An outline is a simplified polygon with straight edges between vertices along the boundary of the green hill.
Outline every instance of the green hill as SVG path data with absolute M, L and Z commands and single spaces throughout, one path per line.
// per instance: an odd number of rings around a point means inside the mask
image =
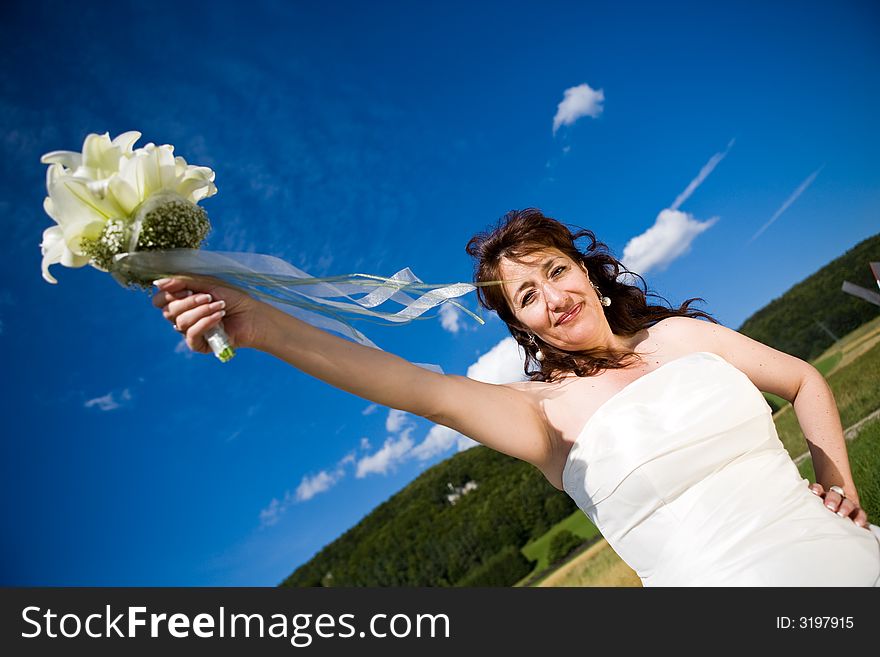
M 290 575 L 280 586 L 404 586 L 511 585 L 532 570 L 534 565 L 521 555 L 521 547 L 576 510 L 575 502 L 549 484 L 540 471 L 528 464 L 482 446 L 478 446 L 457 454 L 427 470 Z M 476 485 L 452 502 L 448 497 L 457 489 L 464 491 L 469 481 Z
M 828 331 L 837 336 L 842 336 L 878 315 L 880 308 L 840 290 L 843 282 L 847 281 L 876 292 L 879 288 L 867 263 L 880 261 L 880 233 L 861 242 L 753 314 L 737 330 L 751 338 L 807 361 L 817 358 L 836 340 Z M 768 269 L 768 276 L 772 275 L 772 269 Z

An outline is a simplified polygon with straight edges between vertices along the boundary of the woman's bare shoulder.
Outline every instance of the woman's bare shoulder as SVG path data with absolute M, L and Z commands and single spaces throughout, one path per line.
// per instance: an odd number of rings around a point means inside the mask
M 549 383 L 540 381 L 518 381 L 516 382 L 504 383 L 503 386 L 526 394 L 537 399 L 544 399 L 548 393 L 559 388 L 564 382 Z
M 501 384 L 502 385 L 520 391 L 527 392 L 538 389 L 538 387 L 547 385 L 545 383 L 534 381 L 517 381 Z

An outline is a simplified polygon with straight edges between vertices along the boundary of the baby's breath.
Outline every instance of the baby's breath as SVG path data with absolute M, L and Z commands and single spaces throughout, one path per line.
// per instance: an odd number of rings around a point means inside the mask
M 202 207 L 181 199 L 163 201 L 144 214 L 142 223 L 135 251 L 165 250 L 179 248 L 198 249 L 210 230 L 210 224 L 206 212 Z M 112 267 L 115 255 L 127 252 L 134 224 L 133 220 L 113 219 L 107 222 L 101 234 L 97 239 L 83 238 L 81 245 L 82 251 L 91 258 L 93 264 L 100 269 L 108 272 Z M 127 284 L 135 284 L 146 289 L 150 288 L 150 282 L 128 279 Z
M 83 238 L 81 242 L 81 248 L 84 254 L 90 257 L 95 267 L 108 272 L 113 262 L 113 256 L 124 251 L 129 238 L 130 230 L 123 219 L 111 219 L 106 224 L 101 234 L 97 239 Z
M 185 248 L 198 249 L 211 228 L 206 211 L 201 207 L 182 200 L 175 200 L 164 203 L 146 214 L 137 245 L 137 250 L 158 250 L 176 248 Z

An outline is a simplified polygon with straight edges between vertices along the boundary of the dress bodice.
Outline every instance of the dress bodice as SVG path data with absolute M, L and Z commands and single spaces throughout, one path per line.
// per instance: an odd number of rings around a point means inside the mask
M 599 407 L 579 433 L 564 464 L 563 488 L 594 523 L 618 555 L 636 571 L 646 586 L 669 585 L 824 586 L 877 585 L 880 577 L 880 529 L 872 524 L 868 530 L 828 510 L 803 479 L 778 437 L 768 403 L 747 376 L 722 357 L 703 351 L 680 356 L 630 383 Z

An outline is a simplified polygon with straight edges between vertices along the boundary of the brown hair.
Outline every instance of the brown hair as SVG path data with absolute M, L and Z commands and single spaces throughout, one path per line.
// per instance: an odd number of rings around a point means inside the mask
M 605 309 L 605 316 L 614 334 L 629 337 L 665 318 L 674 316 L 699 317 L 718 323 L 710 314 L 687 307 L 694 301 L 706 301 L 701 298 L 690 298 L 677 309 L 646 303 L 649 295 L 669 303 L 666 299 L 648 291 L 644 280 L 640 275 L 630 271 L 611 254 L 606 244 L 598 241 L 592 231 L 578 228 L 574 234 L 565 224 L 546 216 L 537 208 L 509 211 L 493 229 L 475 235 L 467 244 L 466 252 L 478 261 L 473 271 L 479 303 L 487 309 L 495 311 L 506 324 L 511 334 L 527 355 L 524 370 L 530 380 L 552 383 L 570 371 L 580 376 L 592 376 L 601 370 L 622 368 L 629 364 L 625 360 L 638 355 L 630 351 L 619 352 L 598 348 L 572 352 L 559 349 L 536 338 L 537 346 L 531 342 L 531 335 L 515 317 L 504 295 L 500 282 L 500 264 L 503 257 L 517 262 L 540 249 L 556 248 L 577 263 L 583 263 L 591 280 L 597 285 L 601 294 L 609 296 L 614 302 Z M 641 280 L 642 288 L 617 281 L 623 271 Z M 574 243 L 584 236 L 591 240 L 584 253 Z M 545 358 L 539 362 L 535 357 L 536 347 L 541 349 Z M 538 365 L 538 370 L 529 370 L 531 364 Z

